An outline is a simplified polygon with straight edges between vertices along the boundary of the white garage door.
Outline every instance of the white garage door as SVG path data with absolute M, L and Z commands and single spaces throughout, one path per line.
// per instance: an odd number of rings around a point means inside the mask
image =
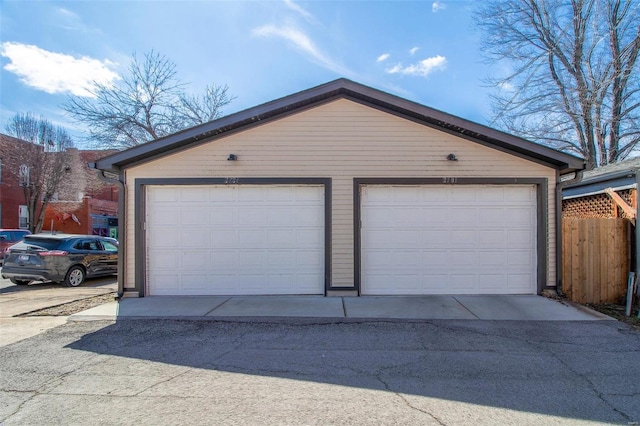
M 207 185 L 203 186 L 151 186 L 147 188 L 146 210 L 147 260 L 147 295 L 260 295 L 283 294 L 324 294 L 324 186 L 270 185 Z
M 437 294 L 535 294 L 537 289 L 536 280 L 536 192 L 534 186 L 426 185 L 422 186 L 363 186 L 361 193 L 361 293 L 369 295 Z

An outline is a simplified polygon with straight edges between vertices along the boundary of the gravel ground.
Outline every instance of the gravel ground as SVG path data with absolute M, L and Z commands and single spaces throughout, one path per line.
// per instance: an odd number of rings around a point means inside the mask
M 78 300 L 71 302 L 34 311 L 19 315 L 19 317 L 46 316 L 68 316 L 94 307 L 114 301 L 116 296 L 116 292 L 113 292 L 101 295 Z

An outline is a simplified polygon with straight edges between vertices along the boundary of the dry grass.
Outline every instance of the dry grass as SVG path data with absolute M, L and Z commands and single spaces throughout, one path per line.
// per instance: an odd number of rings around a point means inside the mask
M 640 329 L 640 318 L 638 318 L 638 308 L 636 305 L 632 310 L 632 316 L 625 316 L 625 306 L 616 304 L 586 304 L 586 306 L 592 309 L 614 318 L 620 321 L 628 324 L 632 326 L 637 329 Z
M 67 316 L 107 303 L 111 302 L 115 300 L 116 292 L 112 292 L 101 295 L 87 298 L 55 306 L 53 306 L 22 314 L 18 315 L 19 317 L 42 316 Z

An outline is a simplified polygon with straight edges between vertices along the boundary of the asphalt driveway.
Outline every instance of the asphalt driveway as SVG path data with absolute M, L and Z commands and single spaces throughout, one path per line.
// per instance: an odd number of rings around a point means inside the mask
M 43 424 L 147 424 L 152 425 L 201 424 L 439 424 L 625 424 L 640 421 L 640 332 L 616 321 L 562 321 L 376 320 L 335 322 L 318 319 L 275 319 L 259 322 L 242 322 L 215 320 L 158 320 L 69 322 L 37 336 L 0 348 L 0 422 L 4 425 Z
M 55 327 L 66 322 L 68 317 L 15 317 L 42 309 L 117 291 L 117 283 L 115 277 L 88 279 L 81 287 L 73 288 L 67 288 L 56 284 L 37 282 L 27 286 L 19 286 L 12 284 L 9 280 L 0 278 L 0 347 L 38 334 L 50 328 Z

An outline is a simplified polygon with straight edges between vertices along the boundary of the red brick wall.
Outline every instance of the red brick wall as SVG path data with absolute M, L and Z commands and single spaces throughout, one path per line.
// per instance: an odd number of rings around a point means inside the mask
M 26 204 L 22 188 L 19 186 L 17 174 L 18 165 L 12 163 L 6 158 L 2 158 L 2 152 L 8 152 L 5 150 L 13 149 L 15 145 L 21 142 L 6 135 L 0 135 L 0 161 L 2 161 L 1 167 L 0 184 L 0 203 L 2 206 L 0 218 L 0 228 L 18 228 L 19 224 L 19 206 Z
M 105 215 L 110 216 L 117 216 L 118 203 L 114 201 L 100 200 L 85 197 L 82 202 L 68 202 L 60 201 L 50 203 L 47 207 L 42 231 L 46 232 L 50 231 L 53 223 L 53 231 L 76 234 L 92 234 L 92 223 L 91 214 Z M 80 223 L 74 221 L 72 215 L 76 217 Z

